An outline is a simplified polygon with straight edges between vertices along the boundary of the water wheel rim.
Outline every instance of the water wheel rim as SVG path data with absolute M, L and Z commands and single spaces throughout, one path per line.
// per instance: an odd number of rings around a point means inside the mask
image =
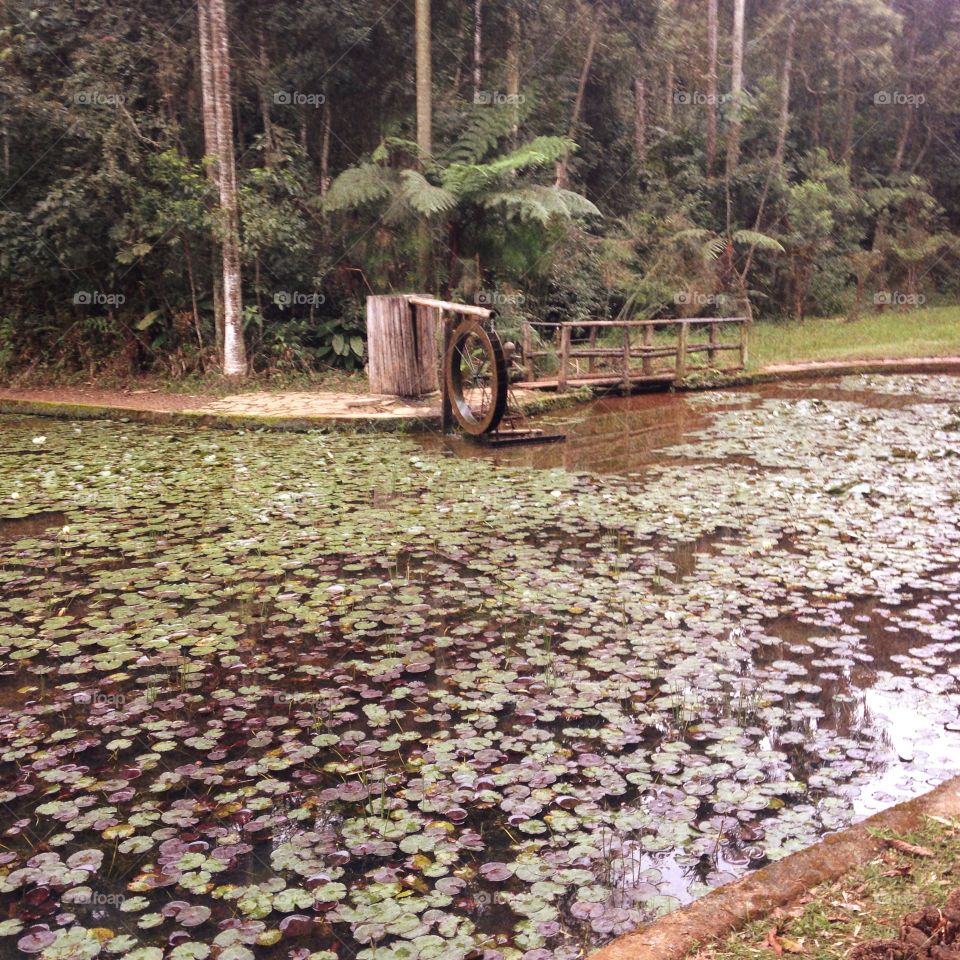
M 501 343 L 496 333 L 477 320 L 471 318 L 460 323 L 453 331 L 446 355 L 445 370 L 448 395 L 453 415 L 463 430 L 470 435 L 478 436 L 495 430 L 505 414 L 507 402 L 507 371 Z M 476 394 L 478 389 L 481 393 L 478 404 Z

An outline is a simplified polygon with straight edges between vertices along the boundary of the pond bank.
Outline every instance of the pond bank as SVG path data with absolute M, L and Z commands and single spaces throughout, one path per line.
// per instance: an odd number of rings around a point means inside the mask
M 416 400 L 374 395 L 323 391 L 311 392 L 243 393 L 222 397 L 168 394 L 146 391 L 121 391 L 52 387 L 31 389 L 0 388 L 0 413 L 75 419 L 118 419 L 144 423 L 295 431 L 312 430 L 399 432 L 436 429 L 441 425 L 439 396 Z M 534 415 L 589 399 L 589 391 L 572 391 L 565 395 L 545 394 L 524 390 L 513 393 L 524 415 Z
M 437 429 L 440 424 L 439 397 L 412 402 L 401 398 L 329 391 L 268 392 L 242 393 L 218 397 L 207 395 L 178 395 L 155 392 L 46 387 L 42 388 L 0 388 L 0 413 L 75 419 L 118 419 L 146 423 L 249 429 L 361 431 L 400 432 Z M 688 392 L 735 386 L 865 373 L 933 373 L 960 372 L 960 356 L 944 357 L 780 364 L 745 373 L 716 377 L 693 376 L 676 388 Z M 595 394 L 587 387 L 562 394 L 522 390 L 513 393 L 524 415 L 531 416 L 590 400 Z
M 747 923 L 770 914 L 773 910 L 794 902 L 820 884 L 835 880 L 879 854 L 886 845 L 879 832 L 902 834 L 916 830 L 927 817 L 960 818 L 960 777 L 956 777 L 917 799 L 902 803 L 721 888 L 644 928 L 619 938 L 591 955 L 589 960 L 682 960 L 699 945 L 724 938 Z

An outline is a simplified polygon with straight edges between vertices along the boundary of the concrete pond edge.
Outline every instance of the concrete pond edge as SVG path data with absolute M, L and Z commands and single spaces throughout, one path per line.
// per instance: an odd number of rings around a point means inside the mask
M 701 375 L 694 374 L 675 385 L 674 389 L 685 392 L 793 381 L 816 381 L 824 378 L 871 373 L 886 374 L 915 374 L 960 373 L 960 357 L 950 356 L 946 357 L 931 357 L 863 359 L 836 361 L 814 361 L 799 363 L 770 365 L 754 371 L 741 371 Z
M 439 414 L 384 416 L 286 415 L 198 410 L 154 410 L 129 406 L 0 397 L 0 414 L 43 417 L 73 420 L 102 420 L 211 429 L 244 430 L 267 430 L 283 432 L 387 433 L 437 432 L 442 424 Z M 525 400 L 520 412 L 527 417 L 541 415 L 589 401 L 593 394 L 582 389 L 565 394 L 546 394 Z
M 439 428 L 439 417 L 430 416 L 412 417 L 365 417 L 340 418 L 321 416 L 274 416 L 262 414 L 224 413 L 207 413 L 200 411 L 158 411 L 132 407 L 17 399 L 0 399 L 0 414 L 5 414 L 75 420 L 107 420 L 145 424 L 196 427 L 213 429 L 266 430 L 289 432 L 304 432 L 314 430 L 337 432 L 377 432 L 392 433 Z
M 95 419 L 213 429 L 266 430 L 295 432 L 318 431 L 360 433 L 396 433 L 437 431 L 440 426 L 440 414 L 384 416 L 286 415 L 198 410 L 161 411 L 120 404 L 114 405 L 0 397 L 0 413 L 76 420 Z M 930 357 L 816 362 L 771 366 L 755 371 L 693 375 L 675 384 L 672 389 L 681 392 L 691 392 L 786 381 L 809 380 L 863 373 L 960 373 L 960 357 Z M 521 413 L 531 417 L 575 406 L 609 391 L 581 387 L 562 394 L 550 391 L 524 402 Z
M 588 960 L 681 960 L 702 944 L 724 938 L 748 923 L 796 900 L 820 884 L 835 880 L 880 853 L 886 845 L 877 832 L 907 833 L 919 827 L 925 817 L 960 818 L 960 779 L 958 775 L 922 796 L 887 809 L 851 827 L 826 837 L 817 843 L 722 887 L 678 910 L 614 941 L 588 956 Z

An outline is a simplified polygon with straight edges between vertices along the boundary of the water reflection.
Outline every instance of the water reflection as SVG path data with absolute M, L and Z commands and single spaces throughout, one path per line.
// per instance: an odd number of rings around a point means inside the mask
M 743 724 L 756 723 L 763 748 L 784 751 L 791 759 L 790 776 L 811 784 L 811 799 L 833 797 L 849 807 L 842 815 L 825 807 L 824 826 L 860 819 L 924 791 L 960 771 L 960 736 L 946 729 L 960 708 L 954 677 L 941 673 L 941 683 L 923 682 L 923 674 L 956 663 L 960 645 L 930 645 L 931 636 L 955 636 L 956 574 L 947 573 L 898 598 L 825 601 L 808 593 L 790 595 L 799 615 L 761 620 L 749 660 L 730 667 L 744 682 L 726 684 L 719 697 L 697 703 L 698 717 L 722 722 L 725 715 Z M 748 456 L 678 456 L 672 447 L 697 441 L 698 432 L 709 426 L 717 409 L 750 411 L 766 399 L 854 403 L 866 409 L 901 410 L 923 403 L 945 405 L 955 401 L 906 392 L 888 393 L 829 382 L 776 385 L 712 394 L 706 402 L 668 394 L 605 398 L 573 411 L 544 418 L 536 425 L 569 436 L 566 444 L 490 450 L 459 439 L 432 437 L 422 441 L 426 448 L 453 456 L 486 459 L 502 465 L 643 477 L 652 466 L 671 465 L 706 471 L 715 463 L 744 466 L 753 477 L 778 472 L 777 467 L 762 467 Z M 654 536 L 645 547 L 634 543 L 630 570 L 649 578 L 653 592 L 683 599 L 689 611 L 698 603 L 688 590 L 705 576 L 720 584 L 745 563 L 757 566 L 753 558 L 771 548 L 810 562 L 810 540 L 780 533 L 769 540 L 764 530 L 722 528 L 686 543 Z M 637 884 L 649 869 L 658 872 L 657 888 L 682 900 L 743 870 L 745 844 L 731 834 L 710 857 L 673 853 L 641 854 L 629 868 Z M 797 680 L 782 687 L 787 696 L 806 706 L 802 718 L 770 722 L 744 692 L 768 671 L 776 672 L 791 661 L 799 665 Z M 818 752 L 817 740 L 819 732 L 830 733 L 830 751 Z M 696 743 L 689 730 L 664 731 Z M 618 863 L 626 871 L 626 853 Z

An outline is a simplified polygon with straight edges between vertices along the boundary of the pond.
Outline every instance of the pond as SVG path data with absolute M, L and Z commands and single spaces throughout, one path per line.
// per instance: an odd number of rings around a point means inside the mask
M 902 375 L 709 394 L 610 400 L 550 419 L 570 435 L 566 445 L 491 452 L 436 439 L 182 430 L 129 424 L 0 418 L 0 957 L 54 958 L 372 960 L 571 959 L 760 865 L 960 773 L 960 379 Z

